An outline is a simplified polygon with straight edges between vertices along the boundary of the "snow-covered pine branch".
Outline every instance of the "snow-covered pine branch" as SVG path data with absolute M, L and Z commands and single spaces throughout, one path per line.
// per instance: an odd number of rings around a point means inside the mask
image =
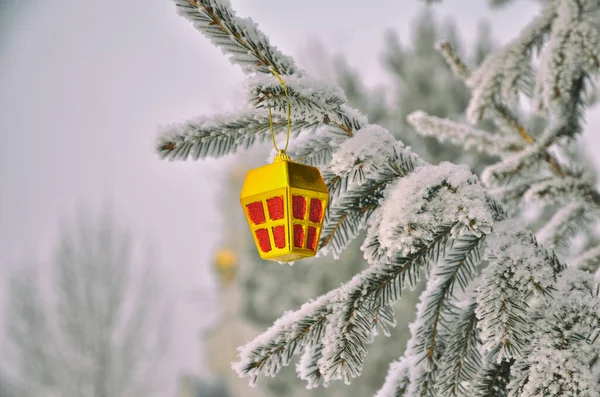
M 499 347 L 497 360 L 507 360 L 522 357 L 524 348 L 527 344 L 530 331 L 528 319 L 528 302 L 532 297 L 549 296 L 554 285 L 556 276 L 564 267 L 555 256 L 538 245 L 534 238 L 518 221 L 508 220 L 496 224 L 493 235 L 489 236 L 486 251 L 486 258 L 490 263 L 483 273 L 476 294 L 478 306 L 476 310 L 484 349 L 489 352 Z
M 325 81 L 315 79 L 301 72 L 285 77 L 285 83 L 291 105 L 291 120 L 319 121 L 331 126 L 336 126 L 350 136 L 352 131 L 359 129 L 367 123 L 366 119 L 345 106 L 346 98 L 343 92 L 339 87 L 330 85 Z M 249 103 L 257 109 L 271 107 L 274 112 L 278 112 L 283 115 L 287 114 L 288 101 L 286 97 L 284 88 L 275 76 L 269 75 L 258 75 L 248 80 L 247 86 Z
M 272 75 L 261 79 L 255 84 L 250 83 L 253 88 L 249 100 L 257 108 L 241 111 L 236 114 L 196 119 L 180 124 L 175 124 L 164 127 L 160 133 L 157 142 L 157 150 L 163 158 L 185 160 L 191 155 L 193 159 L 209 157 L 217 157 L 236 152 L 239 147 L 246 149 L 256 143 L 262 142 L 270 133 L 269 115 L 264 102 L 273 107 L 273 126 L 276 134 L 287 130 L 287 102 L 278 81 Z M 367 124 L 366 118 L 353 109 L 344 105 L 345 98 L 339 90 L 328 88 L 319 89 L 318 82 L 306 77 L 302 78 L 294 76 L 287 85 L 294 111 L 291 115 L 293 138 L 304 130 L 313 130 L 320 126 L 327 126 L 328 133 L 346 138 L 353 136 L 354 132 Z M 278 86 L 265 87 L 263 82 L 276 80 Z M 276 92 L 280 92 L 278 100 L 273 99 Z M 310 148 L 310 141 L 305 140 L 305 144 Z
M 290 75 L 296 71 L 296 66 L 291 58 L 282 54 L 278 49 L 272 46 L 266 36 L 250 18 L 243 19 L 238 17 L 232 9 L 228 0 L 173 0 L 177 8 L 178 14 L 186 18 L 217 47 L 221 48 L 224 53 L 229 56 L 232 63 L 239 64 L 245 73 L 252 73 L 257 72 L 271 74 L 269 67 L 273 67 L 280 75 Z
M 529 336 L 531 342 L 528 347 L 529 354 L 526 359 L 517 360 L 511 371 L 511 381 L 508 387 L 509 395 L 525 397 L 543 396 L 556 397 L 568 395 L 583 396 L 598 396 L 598 380 L 592 372 L 590 363 L 600 354 L 600 299 L 598 287 L 590 273 L 569 268 L 561 273 L 556 284 L 555 299 L 539 302 L 535 310 L 534 323 Z
M 409 174 L 419 165 L 423 164 L 422 160 L 401 143 L 394 139 L 390 132 L 379 126 L 369 125 L 355 133 L 355 135 L 339 144 L 332 156 L 331 163 L 325 176 L 326 183 L 330 189 L 330 202 L 325 215 L 320 244 L 322 254 L 332 253 L 336 258 L 366 225 L 367 221 L 379 206 L 379 202 L 389 184 L 397 178 Z M 367 144 L 374 141 L 378 143 Z
M 397 176 L 397 181 L 386 188 L 384 206 L 377 209 L 365 245 L 365 255 L 371 266 L 338 289 L 319 299 L 318 310 L 311 304 L 307 307 L 325 317 L 319 320 L 310 315 L 305 317 L 305 309 L 287 314 L 268 331 L 240 350 L 240 361 L 234 366 L 241 375 L 255 377 L 259 373 L 272 374 L 295 353 L 303 355 L 301 362 L 311 364 L 306 368 L 300 368 L 300 374 L 315 373 L 313 354 L 319 354 L 317 361 L 320 376 L 324 382 L 340 378 L 347 382 L 360 374 L 366 353 L 366 346 L 370 343 L 376 326 L 384 319 L 386 328 L 392 320 L 389 305 L 399 298 L 402 290 L 407 287 L 414 287 L 420 276 L 432 264 L 443 258 L 444 265 L 440 266 L 436 283 L 441 289 L 431 290 L 431 294 L 423 303 L 423 313 L 435 312 L 427 318 L 437 324 L 457 281 L 463 287 L 473 276 L 478 257 L 477 248 L 484 235 L 490 232 L 495 213 L 488 205 L 482 188 L 466 167 L 447 164 L 440 166 L 421 166 L 407 176 Z M 311 339 L 298 339 L 296 328 L 289 326 L 298 318 L 304 318 L 303 323 L 312 324 L 319 323 L 319 327 L 324 327 L 324 332 Z M 397 202 L 407 203 L 407 208 L 398 208 Z M 424 344 L 428 343 L 426 337 L 418 339 Z M 422 200 L 424 196 L 430 196 L 430 202 Z M 311 348 L 304 350 L 309 343 Z M 271 363 L 267 368 L 264 363 Z
M 482 179 L 486 186 L 493 188 L 490 194 L 514 211 L 525 203 L 534 203 L 544 208 L 557 204 L 578 202 L 586 206 L 585 211 L 590 214 L 585 219 L 591 221 L 599 216 L 600 196 L 595 186 L 595 181 L 584 172 L 578 171 L 579 166 L 560 162 L 550 149 L 563 143 L 565 138 L 574 137 L 580 130 L 586 88 L 583 83 L 587 75 L 578 75 L 571 88 L 576 93 L 571 97 L 563 97 L 559 113 L 555 115 L 547 114 L 547 126 L 536 138 L 525 126 L 503 101 L 514 100 L 514 95 L 509 95 L 508 91 L 520 92 L 516 82 L 524 76 L 515 66 L 523 67 L 513 55 L 514 48 L 528 49 L 534 44 L 542 46 L 545 38 L 534 35 L 554 28 L 559 29 L 554 21 L 557 13 L 569 13 L 565 8 L 568 1 L 557 0 L 556 2 L 548 2 L 538 19 L 522 32 L 521 36 L 503 50 L 494 54 L 472 74 L 449 43 L 441 43 L 439 47 L 456 74 L 467 81 L 474 91 L 470 106 L 485 110 L 485 117 L 491 119 L 500 128 L 501 134 L 489 133 L 461 123 L 441 119 L 418 112 L 411 114 L 409 120 L 421 135 L 436 137 L 440 141 L 448 140 L 467 149 L 474 146 L 480 150 L 499 156 L 501 160 L 487 167 L 482 174 Z M 544 242 L 553 240 L 553 247 L 563 247 L 582 224 L 581 217 L 566 217 L 559 211 L 547 225 L 542 227 L 541 235 Z M 595 10 L 584 18 L 595 18 L 600 26 L 600 12 L 597 4 Z M 489 102 L 481 102 L 482 92 L 489 94 Z M 531 63 L 529 54 L 523 52 L 524 62 Z M 592 5 L 579 5 L 588 11 Z M 515 145 L 507 146 L 515 139 L 520 139 Z M 471 117 L 471 122 L 477 121 L 482 117 Z M 476 89 L 480 89 L 480 97 L 476 96 Z
M 523 150 L 524 144 L 520 140 L 515 137 L 508 137 L 490 133 L 467 125 L 429 115 L 422 111 L 415 111 L 408 116 L 407 120 L 421 135 L 435 137 L 441 142 L 448 141 L 453 144 L 462 146 L 466 149 L 473 148 L 480 152 L 484 152 L 493 156 L 502 157 L 509 153 L 513 153 Z
M 591 273 L 595 273 L 600 267 L 600 246 L 596 246 L 584 252 L 580 255 L 576 257 L 571 259 L 568 264 L 569 267 L 582 270 L 587 271 Z
M 566 245 L 570 237 L 574 236 L 583 227 L 592 222 L 595 217 L 590 209 L 589 205 L 579 200 L 575 200 L 556 211 L 548 221 L 537 231 L 536 236 L 539 242 L 548 247 L 554 249 Z
M 195 160 L 213 157 L 220 157 L 231 153 L 235 153 L 240 149 L 247 149 L 256 144 L 270 138 L 270 124 L 268 112 L 262 110 L 250 110 L 230 115 L 225 115 L 208 118 L 199 118 L 182 123 L 167 125 L 161 129 L 156 145 L 159 155 L 170 160 L 186 160 L 190 157 Z M 313 129 L 318 126 L 318 122 L 295 121 L 291 125 L 292 136 L 297 136 L 300 131 Z M 287 125 L 287 119 L 278 115 L 274 115 L 273 124 L 275 131 L 279 133 L 286 131 Z
M 480 343 L 479 330 L 477 326 L 478 320 L 475 312 L 477 305 L 473 299 L 468 301 L 460 302 L 458 306 L 458 312 L 455 319 L 448 330 L 448 337 L 446 349 L 439 363 L 439 383 L 438 388 L 443 395 L 450 396 L 468 395 L 470 386 L 469 382 L 475 377 L 481 366 L 481 356 L 479 350 Z

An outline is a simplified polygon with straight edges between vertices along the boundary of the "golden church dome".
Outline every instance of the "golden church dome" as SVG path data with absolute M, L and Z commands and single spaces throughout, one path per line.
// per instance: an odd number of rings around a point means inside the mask
M 214 264 L 216 268 L 223 283 L 228 283 L 234 280 L 236 274 L 238 262 L 238 258 L 236 252 L 230 249 L 226 248 L 222 248 L 217 251 L 215 257 Z

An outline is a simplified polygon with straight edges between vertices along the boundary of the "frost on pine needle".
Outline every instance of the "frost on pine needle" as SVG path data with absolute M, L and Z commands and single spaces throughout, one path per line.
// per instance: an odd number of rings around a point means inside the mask
M 538 315 L 532 330 L 530 352 L 526 360 L 519 362 L 514 369 L 514 380 L 508 385 L 512 393 L 523 397 L 546 396 L 596 396 L 600 394 L 600 384 L 592 372 L 591 363 L 600 353 L 600 298 L 598 294 L 599 286 L 589 273 L 573 269 L 565 269 L 558 278 L 552 300 L 542 302 L 536 309 Z
M 473 148 L 480 152 L 484 152 L 493 156 L 501 157 L 508 153 L 518 151 L 523 149 L 523 142 L 516 137 L 512 136 L 502 136 L 494 134 L 463 124 L 429 115 L 422 111 L 415 111 L 407 117 L 408 122 L 422 135 L 435 137 L 441 142 L 447 141 L 453 144 L 462 146 L 465 150 Z
M 329 133 L 324 127 L 315 129 L 314 133 L 306 132 L 289 142 L 287 153 L 292 159 L 292 161 L 298 162 L 317 167 L 325 168 L 329 169 L 328 165 L 331 163 L 332 153 L 335 148 L 347 138 Z M 269 159 L 274 158 L 277 152 L 274 148 L 271 152 Z
M 482 236 L 462 235 L 443 249 L 443 255 L 431 271 L 426 290 L 421 294 L 415 322 L 410 325 L 411 337 L 408 342 L 405 354 L 411 361 L 409 395 L 426 395 L 433 392 L 432 379 L 438 379 L 440 384 L 447 390 L 458 391 L 460 382 L 473 374 L 473 369 L 479 360 L 477 331 L 474 327 L 476 320 L 474 312 L 475 307 L 474 303 L 457 304 L 451 300 L 455 293 L 454 287 L 457 282 L 464 291 L 475 275 L 476 267 L 481 263 L 480 248 L 484 240 Z M 456 377 L 449 377 L 452 372 Z M 445 372 L 439 368 L 445 368 Z
M 221 49 L 224 54 L 228 55 L 231 62 L 240 65 L 245 73 L 259 72 L 264 73 L 270 73 L 269 66 L 273 67 L 281 74 L 285 75 L 294 73 L 296 67 L 291 57 L 283 55 L 277 48 L 271 45 L 266 35 L 259 29 L 257 24 L 249 18 L 239 18 L 231 8 L 230 0 L 173 0 L 177 8 L 178 14 L 190 21 L 194 27 L 210 39 L 213 44 Z
M 528 340 L 528 335 L 531 330 L 527 318 L 527 301 L 533 296 L 548 296 L 553 287 L 556 273 L 560 271 L 562 266 L 554 255 L 538 245 L 532 235 L 516 220 L 508 220 L 495 224 L 493 233 L 488 237 L 485 257 L 489 262 L 489 266 L 483 271 L 481 283 L 477 289 L 476 299 L 478 306 L 476 310 L 484 349 L 490 351 L 500 346 L 498 361 L 521 357 Z
M 341 177 L 350 176 L 350 181 L 361 186 L 370 175 L 384 165 L 393 157 L 396 150 L 404 150 L 404 145 L 395 139 L 390 132 L 382 127 L 375 125 L 369 125 L 357 131 L 354 136 L 342 142 L 333 154 L 331 162 L 331 171 Z
M 569 267 L 593 273 L 600 268 L 600 246 L 596 246 L 584 252 L 580 255 L 576 257 L 571 259 L 568 263 Z
M 341 105 L 347 101 L 344 92 L 337 86 L 331 85 L 324 81 L 318 80 L 302 73 L 297 73 L 284 78 L 291 105 L 291 116 L 293 120 L 316 121 L 322 121 L 327 114 L 328 119 L 339 123 L 343 123 Z M 257 75 L 247 80 L 248 100 L 255 108 L 265 108 L 270 107 L 282 116 L 287 116 L 288 103 L 283 86 L 275 76 L 263 75 Z
M 380 202 L 388 185 L 397 179 L 409 175 L 417 166 L 424 164 L 422 160 L 407 148 L 396 142 L 397 150 L 392 151 L 390 157 L 377 159 L 382 162 L 377 164 L 377 168 L 364 177 L 364 181 L 360 185 L 356 183 L 351 183 L 350 179 L 353 175 L 339 176 L 327 170 L 323 174 L 330 192 L 330 203 L 326 211 L 321 237 L 320 250 L 323 254 L 330 253 L 337 259 L 341 253 L 366 225 L 372 214 L 379 208 Z
M 600 70 L 600 63 L 597 55 L 600 51 L 598 47 L 600 40 L 600 30 L 598 26 L 598 21 L 587 17 L 596 15 L 600 6 L 597 1 L 557 0 L 556 12 L 557 16 L 553 23 L 551 33 L 546 47 L 540 56 L 540 70 L 537 76 L 536 87 L 536 93 L 542 108 L 555 110 L 564 104 L 578 99 L 572 97 L 573 85 L 583 73 L 590 74 L 597 74 Z
M 321 385 L 327 387 L 329 383 L 323 377 L 319 368 L 318 363 L 322 355 L 323 344 L 318 342 L 308 343 L 304 351 L 304 352 L 296 366 L 296 371 L 298 378 L 307 382 L 306 388 L 311 389 L 316 388 Z
M 410 369 L 413 365 L 411 358 L 403 357 L 399 360 L 391 363 L 384 383 L 380 390 L 376 393 L 374 397 L 402 397 L 407 395 L 408 390 Z
M 503 184 L 518 176 L 521 177 L 524 175 L 531 174 L 541 166 L 542 160 L 546 154 L 546 148 L 542 145 L 535 144 L 527 147 L 526 149 L 518 153 L 505 156 L 502 161 L 488 166 L 482 173 L 482 181 L 487 186 L 495 186 Z
M 595 189 L 593 185 L 594 181 L 581 176 L 575 177 L 568 176 L 561 178 L 554 178 L 533 184 L 527 191 L 523 197 L 526 202 L 542 202 L 546 205 L 557 203 L 567 203 L 589 195 Z
M 267 376 L 274 376 L 284 366 L 289 365 L 294 355 L 300 353 L 307 342 L 312 339 L 318 339 L 328 313 L 327 304 L 337 292 L 335 290 L 312 301 L 305 303 L 299 310 L 286 313 L 266 331 L 244 346 L 239 348 L 239 360 L 232 364 L 232 368 L 241 376 L 249 376 L 254 384 L 258 375 L 262 373 Z
M 532 53 L 536 46 L 541 45 L 543 39 L 550 28 L 555 15 L 555 2 L 548 2 L 544 7 L 539 16 L 526 26 L 519 36 L 504 48 L 490 55 L 471 76 L 467 82 L 472 91 L 472 97 L 467 112 L 467 119 L 470 123 L 474 124 L 489 115 L 488 111 L 495 108 L 500 100 L 511 102 L 516 101 L 518 91 L 531 92 L 533 83 L 533 74 L 530 61 Z
M 479 236 L 490 232 L 493 221 L 484 190 L 467 166 L 444 162 L 437 166 L 427 165 L 419 168 L 407 177 L 400 179 L 387 191 L 384 203 L 374 219 L 374 223 L 378 224 L 378 233 L 382 251 L 390 257 L 396 254 L 407 255 L 416 251 L 418 243 L 426 243 L 431 240 L 438 225 L 450 225 L 452 238 L 467 233 Z
M 556 211 L 551 218 L 537 231 L 536 236 L 537 240 L 542 244 L 550 248 L 557 248 L 565 244 L 567 238 L 573 236 L 583 226 L 590 221 L 591 213 L 589 206 L 579 200 L 575 200 Z
M 438 377 L 439 391 L 446 396 L 467 396 L 471 394 L 471 383 L 477 373 L 481 368 L 482 362 L 479 350 L 480 341 L 475 310 L 478 304 L 473 300 L 459 302 L 456 309 L 458 312 L 455 319 L 449 326 L 448 339 L 444 354 L 440 360 L 439 365 L 439 379 Z
M 265 110 L 251 109 L 235 113 L 209 117 L 201 117 L 182 123 L 176 123 L 163 126 L 159 131 L 156 146 L 160 156 L 172 160 L 185 160 L 191 157 L 195 160 L 203 158 L 219 157 L 236 152 L 240 149 L 247 149 L 256 143 L 262 142 L 270 136 L 270 124 L 268 114 Z M 292 136 L 296 136 L 300 131 L 314 127 L 315 123 L 299 121 L 292 124 Z M 276 133 L 284 132 L 288 122 L 282 117 L 274 116 L 273 123 Z

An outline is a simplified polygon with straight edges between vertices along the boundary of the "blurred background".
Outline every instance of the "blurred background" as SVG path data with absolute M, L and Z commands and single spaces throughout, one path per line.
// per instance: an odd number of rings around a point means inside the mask
M 88 2 L 73 0 L 0 0 L 0 397 L 109 397 L 132 396 L 222 397 L 233 396 L 370 396 L 382 384 L 389 362 L 402 354 L 418 291 L 408 295 L 397 305 L 398 325 L 390 338 L 378 337 L 365 365 L 365 373 L 350 388 L 335 384 L 326 389 L 306 390 L 290 367 L 275 379 L 262 379 L 251 389 L 229 369 L 238 347 L 269 326 L 282 313 L 342 283 L 365 266 L 358 244 L 353 244 L 338 262 L 326 257 L 303 261 L 290 267 L 259 260 L 237 200 L 246 170 L 265 163 L 271 150 L 268 145 L 221 159 L 196 162 L 161 162 L 153 149 L 158 125 L 243 108 L 244 75 L 185 20 L 177 15 L 170 0 L 143 0 Z M 269 0 L 231 0 L 240 16 L 251 16 L 281 50 L 314 75 L 335 80 L 343 87 L 351 104 L 369 115 L 369 121 L 385 125 L 431 163 L 446 160 L 474 165 L 476 171 L 491 160 L 416 136 L 405 121 L 406 114 L 420 108 L 434 115 L 460 119 L 469 99 L 469 91 L 452 75 L 433 45 L 442 39 L 453 41 L 470 65 L 476 66 L 489 52 L 512 39 L 538 10 L 539 2 L 523 0 L 502 8 L 491 8 L 482 0 L 450 0 L 428 7 L 418 0 L 356 2 L 343 0 L 288 2 Z M 600 166 L 600 112 L 597 106 L 588 113 L 588 125 L 580 145 L 591 162 Z

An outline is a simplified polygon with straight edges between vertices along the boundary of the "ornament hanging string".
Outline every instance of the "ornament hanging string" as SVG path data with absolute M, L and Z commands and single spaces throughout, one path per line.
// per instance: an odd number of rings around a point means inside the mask
M 283 88 L 284 92 L 287 102 L 287 128 L 286 143 L 284 149 L 280 150 L 277 146 L 275 139 L 275 134 L 273 125 L 272 116 L 271 106 L 268 106 L 269 113 L 270 127 L 272 138 L 273 145 L 280 155 L 284 155 L 288 147 L 291 130 L 291 105 L 288 93 L 287 87 L 284 80 L 280 76 L 271 66 L 269 69 L 279 81 Z

